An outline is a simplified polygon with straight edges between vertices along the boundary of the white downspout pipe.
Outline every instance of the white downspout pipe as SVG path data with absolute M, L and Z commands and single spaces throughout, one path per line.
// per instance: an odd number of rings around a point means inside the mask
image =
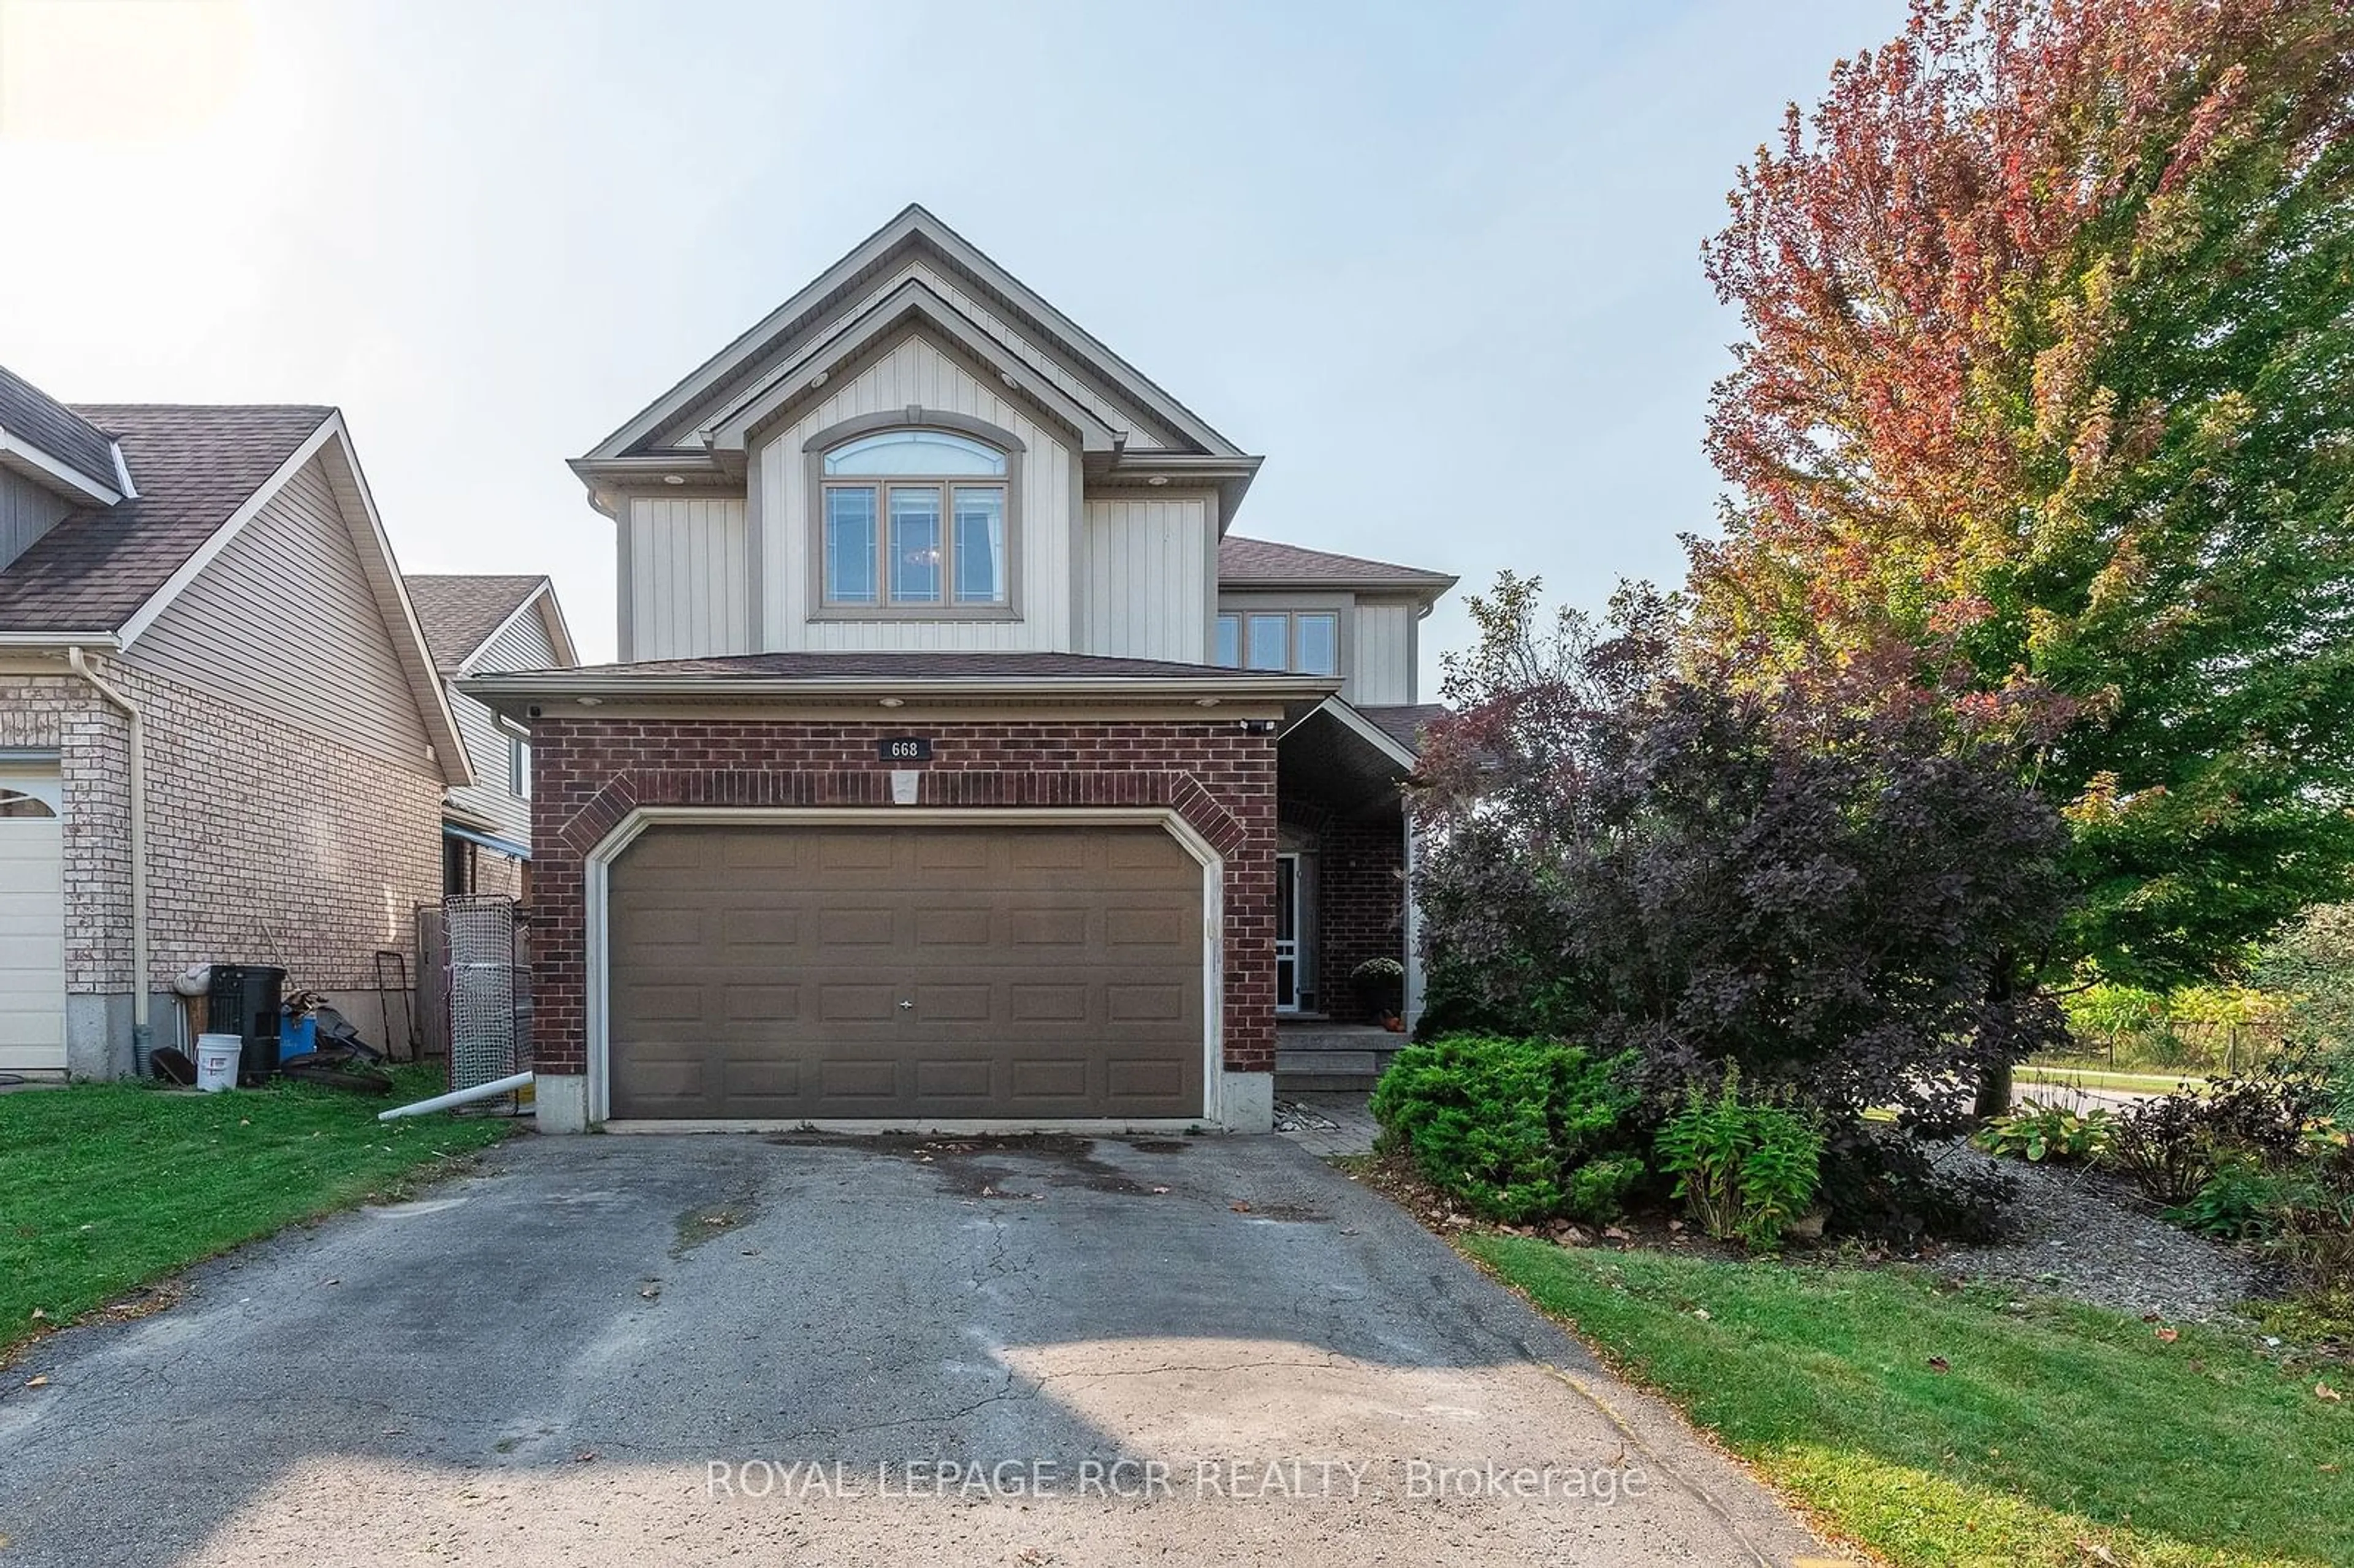
M 68 662 L 75 673 L 125 716 L 127 723 L 129 841 L 133 989 L 133 1038 L 134 1065 L 145 1063 L 152 1048 L 150 1008 L 146 831 L 146 789 L 143 718 L 137 705 L 101 678 L 89 664 L 82 648 L 77 644 L 67 649 Z
M 398 1118 L 425 1114 L 517 1092 L 534 1084 L 534 1072 L 525 1071 L 506 1077 L 379 1112 L 377 1118 L 380 1123 Z
M 1420 841 L 1415 826 L 1411 803 L 1404 810 L 1404 846 L 1403 931 L 1405 941 L 1402 1020 L 1406 1036 L 1411 1040 L 1423 1012 L 1426 983 L 1422 952 L 1421 912 L 1416 885 L 1420 857 Z

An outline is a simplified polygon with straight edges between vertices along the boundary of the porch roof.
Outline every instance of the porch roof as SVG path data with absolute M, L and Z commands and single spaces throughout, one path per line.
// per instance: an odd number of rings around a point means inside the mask
M 1344 816 L 1367 816 L 1400 806 L 1400 788 L 1416 768 L 1415 752 L 1363 713 L 1336 696 L 1329 697 L 1289 725 L 1278 740 L 1278 790 L 1281 795 L 1314 800 Z

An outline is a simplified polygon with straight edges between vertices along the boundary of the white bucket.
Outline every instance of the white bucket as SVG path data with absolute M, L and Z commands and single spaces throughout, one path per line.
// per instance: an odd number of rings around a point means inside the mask
M 217 1033 L 202 1033 L 197 1036 L 196 1045 L 196 1086 L 202 1091 L 212 1092 L 235 1087 L 244 1044 L 239 1035 Z

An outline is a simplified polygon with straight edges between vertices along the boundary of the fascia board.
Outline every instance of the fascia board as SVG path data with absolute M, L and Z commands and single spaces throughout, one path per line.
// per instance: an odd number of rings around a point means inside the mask
M 0 455 L 38 471 L 48 483 L 70 491 L 74 496 L 110 508 L 125 498 L 125 488 L 103 483 L 4 428 L 0 428 Z M 120 448 L 114 447 L 119 485 L 127 487 L 127 476 L 121 471 Z
M 812 377 L 830 376 L 838 366 L 916 321 L 941 334 L 1008 382 L 1008 389 L 1044 408 L 1054 418 L 1079 434 L 1084 452 L 1113 452 L 1124 446 L 1129 432 L 1109 426 L 1040 373 L 1006 351 L 1002 344 L 919 280 L 908 278 L 866 312 L 823 340 L 811 344 L 705 427 L 706 441 L 716 450 L 743 451 L 750 429 L 798 397 L 820 390 Z

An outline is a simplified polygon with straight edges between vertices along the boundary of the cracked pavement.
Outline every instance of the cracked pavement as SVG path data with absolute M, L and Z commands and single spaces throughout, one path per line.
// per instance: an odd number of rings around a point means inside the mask
M 961 1139 L 619 1136 L 517 1140 L 492 1153 L 484 1173 L 258 1245 L 191 1272 L 183 1303 L 149 1319 L 68 1330 L 31 1349 L 0 1393 L 0 1553 L 7 1564 L 304 1564 L 493 1558 L 503 1563 L 1497 1563 L 1783 1564 L 1823 1552 L 1789 1513 L 1659 1404 L 1608 1376 L 1583 1350 L 1388 1204 L 1280 1138 Z

